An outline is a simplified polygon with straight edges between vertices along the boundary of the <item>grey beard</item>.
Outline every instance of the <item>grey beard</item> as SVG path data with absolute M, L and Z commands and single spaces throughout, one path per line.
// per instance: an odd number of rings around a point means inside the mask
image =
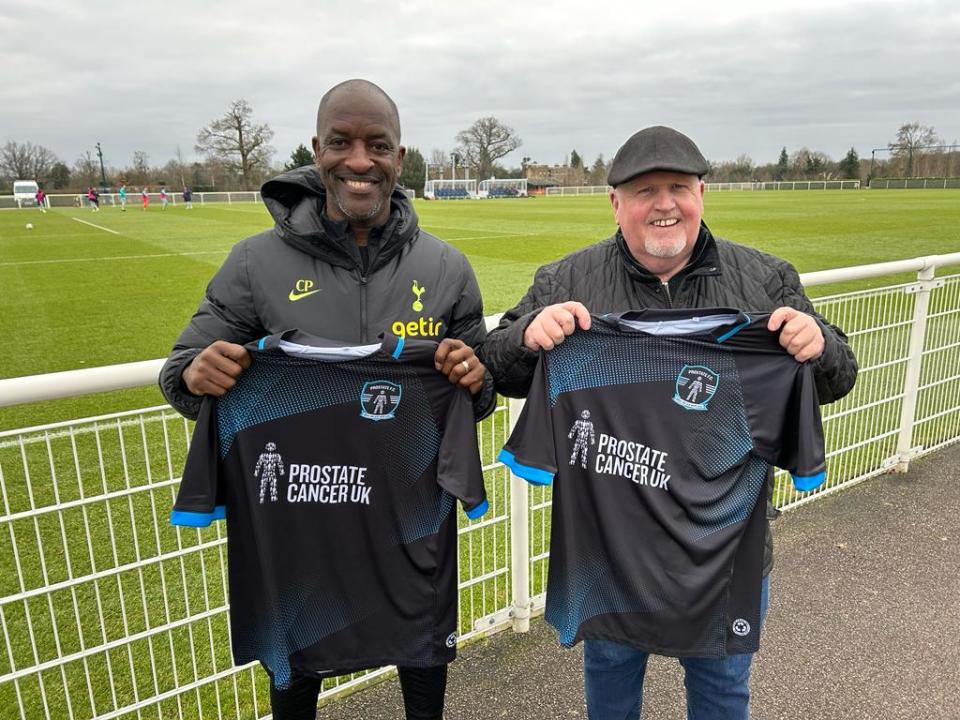
M 367 213 L 363 214 L 358 214 L 346 209 L 341 202 L 339 197 L 334 196 L 334 200 L 345 217 L 355 222 L 366 222 L 376 217 L 381 211 L 384 205 L 384 199 L 381 198 L 379 202 Z
M 647 253 L 652 256 L 662 258 L 668 258 L 675 257 L 683 253 L 686 247 L 686 241 L 684 240 L 675 245 L 664 246 L 654 242 L 644 242 L 644 248 Z

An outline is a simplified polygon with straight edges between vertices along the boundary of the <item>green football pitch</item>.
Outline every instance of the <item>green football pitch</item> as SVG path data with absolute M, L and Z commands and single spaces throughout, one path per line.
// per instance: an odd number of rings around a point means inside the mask
M 207 282 L 234 242 L 271 226 L 272 220 L 261 205 L 237 204 L 126 211 L 106 206 L 99 214 L 82 208 L 57 209 L 41 215 L 36 209 L 0 211 L 0 377 L 13 377 L 163 357 L 199 302 Z M 793 262 L 801 272 L 958 251 L 960 246 L 960 192 L 928 190 L 924 191 L 816 191 L 707 194 L 705 218 L 715 234 L 774 253 Z M 612 233 L 614 226 L 607 198 L 594 197 L 515 199 L 478 202 L 415 202 L 422 226 L 464 251 L 476 270 L 488 314 L 508 309 L 522 296 L 538 266 Z M 163 403 L 158 390 L 146 388 L 0 410 L 0 430 Z M 811 294 L 832 293 L 866 285 L 862 283 L 813 288 Z

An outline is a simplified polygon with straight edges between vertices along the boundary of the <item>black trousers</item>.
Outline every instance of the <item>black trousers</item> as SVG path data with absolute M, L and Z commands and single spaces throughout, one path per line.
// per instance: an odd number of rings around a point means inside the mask
M 448 665 L 442 665 L 433 667 L 421 668 L 399 667 L 398 672 L 404 703 L 406 720 L 442 720 Z M 270 686 L 271 706 L 274 720 L 315 720 L 318 697 L 323 680 L 295 675 L 288 689 L 279 690 L 274 687 L 272 681 Z

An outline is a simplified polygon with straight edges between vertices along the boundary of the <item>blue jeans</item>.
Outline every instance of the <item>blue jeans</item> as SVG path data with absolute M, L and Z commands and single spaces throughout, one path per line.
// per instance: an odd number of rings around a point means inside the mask
M 584 683 L 589 720 L 638 720 L 641 710 L 644 677 L 649 653 L 615 642 L 600 640 L 584 640 Z M 748 684 L 753 654 L 742 654 L 718 658 L 679 658 L 680 663 L 684 667 L 688 720 L 747 720 L 749 716 L 749 689 Z M 769 601 L 769 577 L 764 577 L 761 594 L 761 623 L 767 612 Z

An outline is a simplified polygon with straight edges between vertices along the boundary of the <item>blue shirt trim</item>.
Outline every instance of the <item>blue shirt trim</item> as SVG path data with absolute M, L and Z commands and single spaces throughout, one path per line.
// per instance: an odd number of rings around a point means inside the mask
M 471 510 L 463 510 L 469 519 L 474 520 L 483 516 L 489 510 L 489 501 L 485 498 L 481 503 Z
M 746 314 L 746 320 L 742 323 L 734 327 L 722 335 L 716 338 L 717 344 L 722 343 L 750 324 L 753 320 Z
M 175 525 L 191 527 L 208 527 L 213 521 L 226 519 L 226 510 L 225 506 L 216 506 L 214 510 L 208 513 L 178 510 L 172 510 L 170 518 L 170 524 Z
M 397 336 L 398 341 L 396 346 L 392 354 L 392 358 L 398 359 L 402 351 L 404 344 L 404 338 L 401 336 Z
M 258 350 L 263 350 L 265 345 L 265 342 L 267 338 L 267 336 L 261 338 L 258 342 L 257 346 Z
M 517 461 L 513 454 L 504 447 L 498 455 L 498 460 L 508 466 L 516 475 L 533 484 L 540 485 L 551 485 L 555 474 L 542 469 L 524 465 Z
M 825 470 L 815 475 L 809 476 L 804 476 L 792 475 L 794 485 L 797 490 L 803 492 L 807 492 L 815 489 L 818 487 L 825 481 L 826 475 Z

